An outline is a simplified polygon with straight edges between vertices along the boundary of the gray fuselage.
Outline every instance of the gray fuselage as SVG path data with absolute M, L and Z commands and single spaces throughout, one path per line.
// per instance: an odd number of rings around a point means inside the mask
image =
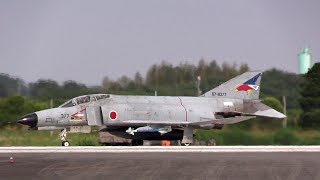
M 222 112 L 227 110 L 240 111 L 243 109 L 243 100 L 239 99 L 196 97 L 182 97 L 160 96 L 132 96 L 108 95 L 108 98 L 97 100 L 93 97 L 96 95 L 90 95 L 90 101 L 85 103 L 79 104 L 69 107 L 61 107 L 36 112 L 38 119 L 37 127 L 48 126 L 71 126 L 88 125 L 88 118 L 86 110 L 89 107 L 101 107 L 102 124 L 109 126 L 129 126 L 136 122 L 136 125 L 147 125 L 147 122 L 155 122 L 167 124 L 182 124 L 203 121 L 210 119 L 216 119 L 216 112 Z M 77 97 L 72 100 L 76 102 Z

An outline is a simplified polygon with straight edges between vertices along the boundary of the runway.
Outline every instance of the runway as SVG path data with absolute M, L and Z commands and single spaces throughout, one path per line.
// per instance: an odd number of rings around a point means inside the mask
M 217 179 L 282 179 L 320 179 L 320 147 L 316 146 L 281 146 L 275 147 L 267 146 L 254 146 L 250 147 L 242 146 L 230 146 L 202 147 L 193 146 L 189 147 L 0 147 L 0 179 L 112 179 Z M 9 157 L 13 157 L 14 163 L 9 162 Z

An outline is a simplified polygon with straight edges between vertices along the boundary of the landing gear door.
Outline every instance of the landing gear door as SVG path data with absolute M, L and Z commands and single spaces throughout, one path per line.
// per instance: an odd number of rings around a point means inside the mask
M 101 126 L 103 125 L 103 121 L 102 116 L 101 106 L 89 106 L 87 107 L 86 108 L 87 117 L 88 125 L 94 126 L 92 125 Z

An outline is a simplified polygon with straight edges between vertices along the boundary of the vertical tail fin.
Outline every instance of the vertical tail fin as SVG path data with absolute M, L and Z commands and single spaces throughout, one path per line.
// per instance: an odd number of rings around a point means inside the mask
M 228 81 L 209 91 L 202 95 L 204 97 L 227 98 L 244 99 L 259 99 L 260 88 L 260 84 L 262 72 L 246 72 Z

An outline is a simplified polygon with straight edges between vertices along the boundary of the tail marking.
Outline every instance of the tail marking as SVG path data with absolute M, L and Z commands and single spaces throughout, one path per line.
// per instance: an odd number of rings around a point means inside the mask
M 261 75 L 261 73 L 258 74 L 252 78 L 240 85 L 236 87 L 235 92 L 244 91 L 248 92 L 246 93 L 249 94 L 254 90 L 255 90 L 255 91 L 259 89 L 259 85 L 256 85 L 256 83 L 258 79 Z

